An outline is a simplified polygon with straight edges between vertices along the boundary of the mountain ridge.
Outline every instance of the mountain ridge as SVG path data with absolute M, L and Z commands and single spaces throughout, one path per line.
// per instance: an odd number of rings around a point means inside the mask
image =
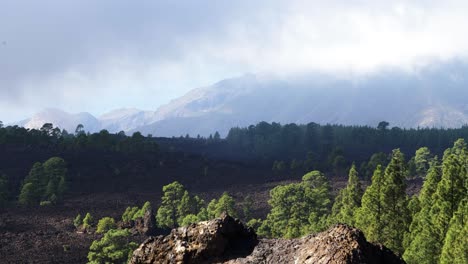
M 433 67 L 427 67 L 415 73 L 396 71 L 381 72 L 354 79 L 338 78 L 326 75 L 311 75 L 307 78 L 285 79 L 248 74 L 238 77 L 223 80 L 209 86 L 194 89 L 153 111 L 146 111 L 133 108 L 125 108 L 117 109 L 97 117 L 87 113 L 69 114 L 58 109 L 42 111 L 31 118 L 15 123 L 30 128 L 38 128 L 47 122 L 74 132 L 73 122 L 81 122 L 90 133 L 104 128 L 113 133 L 121 131 L 132 133 L 137 131 L 158 136 L 178 136 L 187 134 L 207 136 L 218 130 L 223 136 L 233 127 L 250 125 L 263 121 L 285 123 L 306 123 L 313 122 L 323 124 L 363 125 L 374 126 L 384 120 L 395 126 L 405 128 L 428 127 L 442 127 L 449 128 L 458 127 L 468 124 L 468 79 L 464 77 L 468 72 L 468 65 L 455 63 Z

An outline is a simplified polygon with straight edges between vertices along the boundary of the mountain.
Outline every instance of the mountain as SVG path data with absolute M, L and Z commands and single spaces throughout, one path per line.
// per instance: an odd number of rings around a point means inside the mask
M 101 126 L 99 121 L 92 115 L 88 113 L 84 112 L 75 114 L 71 114 L 63 111 L 59 109 L 51 108 L 47 108 L 28 119 L 16 123 L 16 125 L 22 126 L 29 129 L 35 128 L 37 129 L 42 127 L 44 123 L 51 123 L 55 126 L 68 131 L 69 132 L 74 132 L 78 124 L 83 124 L 87 131 L 94 132 L 99 131 Z
M 391 126 L 407 127 L 459 127 L 468 123 L 468 78 L 468 65 L 456 63 L 427 67 L 411 73 L 395 70 L 385 70 L 365 76 L 341 78 L 317 74 L 304 78 L 286 79 L 268 78 L 250 75 L 224 80 L 208 87 L 196 89 L 160 108 L 155 112 L 157 122 L 134 129 L 143 133 L 164 136 L 175 136 L 189 134 L 193 136 L 199 134 L 207 136 L 217 130 L 223 135 L 227 134 L 229 128 L 237 126 L 247 126 L 262 121 L 288 123 L 303 123 L 314 122 L 324 124 L 329 123 L 349 125 L 364 125 L 375 126 L 382 120 L 390 122 Z
M 103 115 L 96 119 L 87 113 L 67 114 L 58 110 L 46 110 L 21 123 L 28 127 L 40 127 L 45 122 L 51 122 L 55 125 L 64 126 L 67 130 L 74 127 L 80 122 L 89 130 L 106 129 L 114 133 L 122 130 L 128 133 L 137 131 L 158 136 L 178 136 L 188 134 L 206 136 L 218 131 L 225 136 L 231 127 L 252 125 L 261 121 L 287 123 L 305 123 L 314 122 L 324 124 L 329 123 L 349 125 L 364 125 L 375 126 L 382 120 L 388 121 L 390 125 L 409 128 L 414 127 L 459 127 L 468 123 L 468 65 L 460 62 L 435 64 L 409 72 L 398 70 L 386 69 L 371 74 L 355 76 L 346 76 L 318 74 L 310 74 L 305 77 L 285 78 L 248 74 L 235 78 L 223 80 L 210 86 L 195 89 L 159 108 L 155 111 L 144 111 L 136 109 L 119 109 Z
M 121 109 L 117 109 L 102 115 L 98 118 L 100 122 L 102 130 L 103 128 L 111 132 L 129 131 L 138 127 L 142 126 L 147 125 L 156 121 L 155 117 L 155 113 L 152 111 L 143 111 L 138 109 L 132 108 L 123 108 Z

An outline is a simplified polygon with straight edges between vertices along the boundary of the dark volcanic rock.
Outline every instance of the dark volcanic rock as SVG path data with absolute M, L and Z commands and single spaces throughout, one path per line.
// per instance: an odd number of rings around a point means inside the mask
M 344 225 L 337 225 L 324 232 L 298 239 L 264 239 L 258 240 L 253 231 L 245 227 L 242 223 L 228 216 L 223 216 L 222 218 L 196 224 L 183 228 L 175 229 L 166 237 L 161 236 L 149 239 L 142 244 L 134 253 L 130 263 L 176 263 L 180 264 L 187 263 L 218 263 L 241 264 L 291 263 L 300 264 L 341 264 L 366 263 L 399 264 L 405 262 L 387 248 L 367 242 L 363 234 L 360 230 Z
M 160 264 L 173 263 L 211 263 L 248 255 L 251 253 L 258 241 L 255 232 L 251 229 L 246 227 L 238 220 L 226 215 L 214 220 L 202 222 L 185 227 L 175 229 L 166 237 L 160 236 L 148 239 L 134 252 L 130 263 L 156 263 Z
M 152 209 L 146 211 L 144 217 L 142 218 L 137 218 L 134 223 L 134 226 L 137 231 L 141 234 L 148 236 L 153 236 L 157 234 L 158 232 L 158 228 L 157 226 L 155 217 Z

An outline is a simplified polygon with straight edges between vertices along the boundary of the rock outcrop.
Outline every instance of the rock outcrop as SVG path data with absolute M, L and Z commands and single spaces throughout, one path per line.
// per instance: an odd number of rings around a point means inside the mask
M 149 238 L 134 252 L 130 263 L 153 263 L 164 264 L 175 263 L 179 264 L 212 263 L 247 264 L 285 263 L 306 264 L 339 264 L 368 263 L 397 264 L 405 262 L 386 247 L 367 242 L 363 234 L 360 230 L 344 225 L 337 225 L 324 232 L 298 239 L 258 239 L 253 230 L 244 226 L 240 221 L 225 215 L 218 219 L 202 222 L 181 228 L 175 229 L 166 237 L 161 236 Z
M 158 233 L 158 229 L 155 217 L 152 209 L 146 211 L 144 217 L 142 218 L 137 218 L 135 221 L 135 229 L 141 234 L 148 236 L 153 236 L 157 234 Z

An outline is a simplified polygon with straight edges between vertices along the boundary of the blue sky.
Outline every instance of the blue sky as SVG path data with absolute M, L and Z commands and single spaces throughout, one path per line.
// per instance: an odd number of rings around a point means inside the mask
M 360 75 L 376 71 L 384 67 L 396 67 L 415 73 L 419 67 L 435 62 L 456 59 L 465 60 L 468 54 L 468 1 L 366 1 L 362 0 L 334 1 L 259 0 L 253 1 L 238 0 L 234 1 L 121 0 L 2 0 L 0 6 L 0 120 L 10 122 L 25 118 L 46 107 L 56 107 L 72 112 L 86 111 L 98 115 L 115 108 L 130 107 L 152 110 L 196 87 L 208 85 L 222 79 L 248 73 L 266 73 L 282 77 L 319 71 L 342 75 Z

